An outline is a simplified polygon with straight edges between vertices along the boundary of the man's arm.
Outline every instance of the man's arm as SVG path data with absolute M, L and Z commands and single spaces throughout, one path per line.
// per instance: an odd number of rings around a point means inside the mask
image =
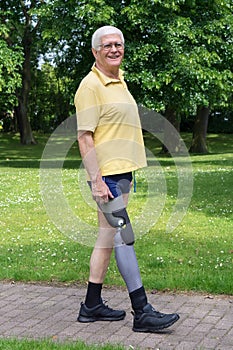
M 114 198 L 111 192 L 108 187 L 102 179 L 100 168 L 99 168 L 95 149 L 93 137 L 93 133 L 90 131 L 78 131 L 78 141 L 80 152 L 85 168 L 87 171 L 91 181 L 92 185 L 92 194 L 94 199 L 98 202 L 108 202 L 109 198 Z

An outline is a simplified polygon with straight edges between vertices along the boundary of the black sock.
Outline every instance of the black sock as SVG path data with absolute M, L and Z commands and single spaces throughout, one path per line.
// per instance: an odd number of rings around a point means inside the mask
M 98 284 L 99 283 L 93 283 L 89 281 L 88 284 L 87 292 L 85 301 L 85 305 L 89 308 L 91 308 L 101 303 L 101 297 L 102 283 Z
M 138 289 L 137 289 L 130 293 L 129 294 L 131 301 L 132 307 L 136 314 L 142 312 L 143 307 L 148 303 L 146 293 L 144 288 L 143 286 Z

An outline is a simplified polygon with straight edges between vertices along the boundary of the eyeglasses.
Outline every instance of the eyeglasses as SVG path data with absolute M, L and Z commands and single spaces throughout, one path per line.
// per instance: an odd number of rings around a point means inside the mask
M 109 43 L 98 45 L 98 46 L 103 48 L 104 51 L 110 51 L 108 50 L 112 49 L 112 48 L 114 45 L 117 50 L 122 50 L 124 48 L 124 44 L 119 42 L 115 42 L 117 43 Z

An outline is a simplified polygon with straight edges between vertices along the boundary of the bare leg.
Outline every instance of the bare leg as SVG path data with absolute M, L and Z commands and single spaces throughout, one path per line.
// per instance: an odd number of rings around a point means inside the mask
M 102 212 L 98 210 L 99 234 L 94 248 L 91 256 L 90 263 L 90 270 L 89 281 L 95 283 L 103 283 L 109 264 L 113 248 L 113 241 L 115 233 L 115 229 L 110 226 L 106 220 Z
M 81 306 L 77 320 L 80 322 L 109 321 L 118 321 L 124 319 L 126 314 L 124 310 L 113 310 L 103 303 L 101 296 L 102 285 L 108 268 L 113 247 L 113 241 L 115 233 L 115 229 L 109 226 L 103 214 L 99 212 L 98 214 L 99 222 L 99 235 L 92 253 L 90 261 L 90 270 L 89 281 L 86 296 L 85 302 L 80 304 Z

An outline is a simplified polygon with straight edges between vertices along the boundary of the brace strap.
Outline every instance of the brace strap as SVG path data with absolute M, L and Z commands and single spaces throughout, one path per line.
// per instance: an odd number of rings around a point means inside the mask
M 101 204 L 97 204 L 103 213 L 106 219 L 111 226 L 116 228 L 120 228 L 120 232 L 123 242 L 128 245 L 132 245 L 134 242 L 134 235 L 133 231 L 128 214 L 126 210 L 122 196 L 120 196 L 113 199 L 106 203 Z

